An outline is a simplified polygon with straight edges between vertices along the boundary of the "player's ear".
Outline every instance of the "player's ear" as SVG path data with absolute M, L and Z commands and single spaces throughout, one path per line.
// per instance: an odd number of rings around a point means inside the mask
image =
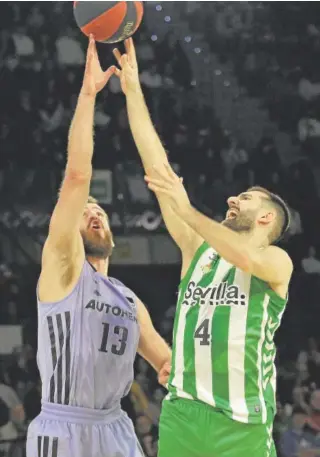
M 274 221 L 275 217 L 275 216 L 274 212 L 270 211 L 266 212 L 260 216 L 258 220 L 259 224 L 264 225 L 268 225 Z

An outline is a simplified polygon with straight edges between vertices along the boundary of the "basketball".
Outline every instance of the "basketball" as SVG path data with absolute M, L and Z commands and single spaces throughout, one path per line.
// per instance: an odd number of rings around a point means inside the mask
M 88 36 L 92 34 L 96 41 L 106 43 L 114 43 L 122 41 L 131 36 L 138 28 L 141 22 L 143 15 L 143 6 L 142 1 L 74 1 L 74 15 L 77 24 L 83 33 Z

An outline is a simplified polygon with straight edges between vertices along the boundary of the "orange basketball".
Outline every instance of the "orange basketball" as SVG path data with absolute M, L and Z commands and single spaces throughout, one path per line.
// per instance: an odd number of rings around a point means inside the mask
M 141 22 L 143 15 L 143 6 L 142 1 L 74 1 L 74 14 L 77 24 L 83 33 L 88 36 L 92 34 L 96 41 L 107 43 L 114 43 L 122 41 L 131 36 L 138 28 Z

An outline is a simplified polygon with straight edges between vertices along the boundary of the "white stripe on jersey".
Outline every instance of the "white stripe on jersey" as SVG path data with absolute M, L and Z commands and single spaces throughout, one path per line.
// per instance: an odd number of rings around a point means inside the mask
M 248 421 L 249 412 L 246 404 L 245 391 L 245 353 L 247 316 L 249 303 L 251 280 L 251 275 L 236 268 L 234 283 L 238 285 L 241 292 L 246 295 L 246 306 L 240 305 L 230 307 L 230 314 L 228 336 L 228 364 L 229 386 L 229 400 L 230 406 L 233 412 L 232 417 L 236 420 L 247 423 Z
M 172 385 L 178 389 L 177 393 L 180 397 L 183 390 L 184 360 L 184 339 L 185 335 L 186 315 L 190 308 L 190 306 L 184 306 L 180 305 L 180 310 L 177 330 L 176 334 L 175 347 L 175 372 L 174 377 L 172 380 Z M 210 259 L 213 253 L 213 249 L 207 249 L 201 256 L 198 261 L 195 267 L 190 279 L 197 284 L 203 276 L 203 272 L 201 268 L 202 265 L 206 265 L 210 263 L 211 259 Z M 211 354 L 208 360 L 208 365 L 207 369 L 209 369 L 209 365 L 211 370 Z M 188 398 L 192 399 L 192 396 L 184 392 L 184 398 Z M 179 299 L 181 298 L 179 295 Z
M 180 308 L 180 309 L 175 342 L 175 367 L 174 376 L 172 380 L 172 385 L 177 388 L 177 395 L 181 396 L 181 393 L 183 389 L 183 383 L 184 361 L 184 338 L 186 319 L 186 315 L 189 309 L 188 305 Z M 179 295 L 178 300 L 180 300 L 182 291 L 181 290 Z M 191 395 L 188 396 L 192 399 Z M 187 396 L 183 398 L 188 398 Z
M 261 324 L 261 329 L 260 338 L 258 346 L 258 358 L 257 362 L 258 374 L 259 396 L 262 410 L 262 420 L 264 424 L 267 419 L 267 414 L 265 402 L 263 392 L 263 381 L 262 358 L 262 351 L 263 345 L 265 338 L 265 331 L 268 320 L 268 308 L 270 296 L 266 293 L 263 302 L 263 316 Z
M 194 340 L 195 360 L 196 385 L 197 397 L 201 400 L 215 407 L 215 401 L 213 395 L 212 355 L 212 349 L 211 340 L 209 345 L 200 345 L 200 340 L 195 338 Z M 200 326 L 207 317 L 209 320 L 209 324 L 208 331 L 211 336 L 212 324 L 212 320 L 216 305 L 207 303 L 204 305 L 200 305 L 200 307 L 196 329 Z M 223 280 L 227 273 L 233 266 L 221 258 L 214 276 L 213 281 L 209 286 L 219 285 Z M 211 248 L 209 252 L 210 257 L 214 252 Z

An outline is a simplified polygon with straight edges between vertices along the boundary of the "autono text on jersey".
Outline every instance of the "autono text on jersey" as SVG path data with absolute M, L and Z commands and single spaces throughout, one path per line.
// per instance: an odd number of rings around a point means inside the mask
M 199 286 L 194 282 L 191 281 L 188 285 L 188 287 L 185 293 L 184 298 L 182 305 L 194 306 L 197 305 L 208 305 L 208 304 L 216 306 L 219 305 L 238 305 L 245 306 L 247 303 L 247 298 L 245 294 L 241 292 L 239 286 L 235 285 L 230 285 L 226 282 L 220 283 L 219 285 L 212 287 L 207 287 Z

